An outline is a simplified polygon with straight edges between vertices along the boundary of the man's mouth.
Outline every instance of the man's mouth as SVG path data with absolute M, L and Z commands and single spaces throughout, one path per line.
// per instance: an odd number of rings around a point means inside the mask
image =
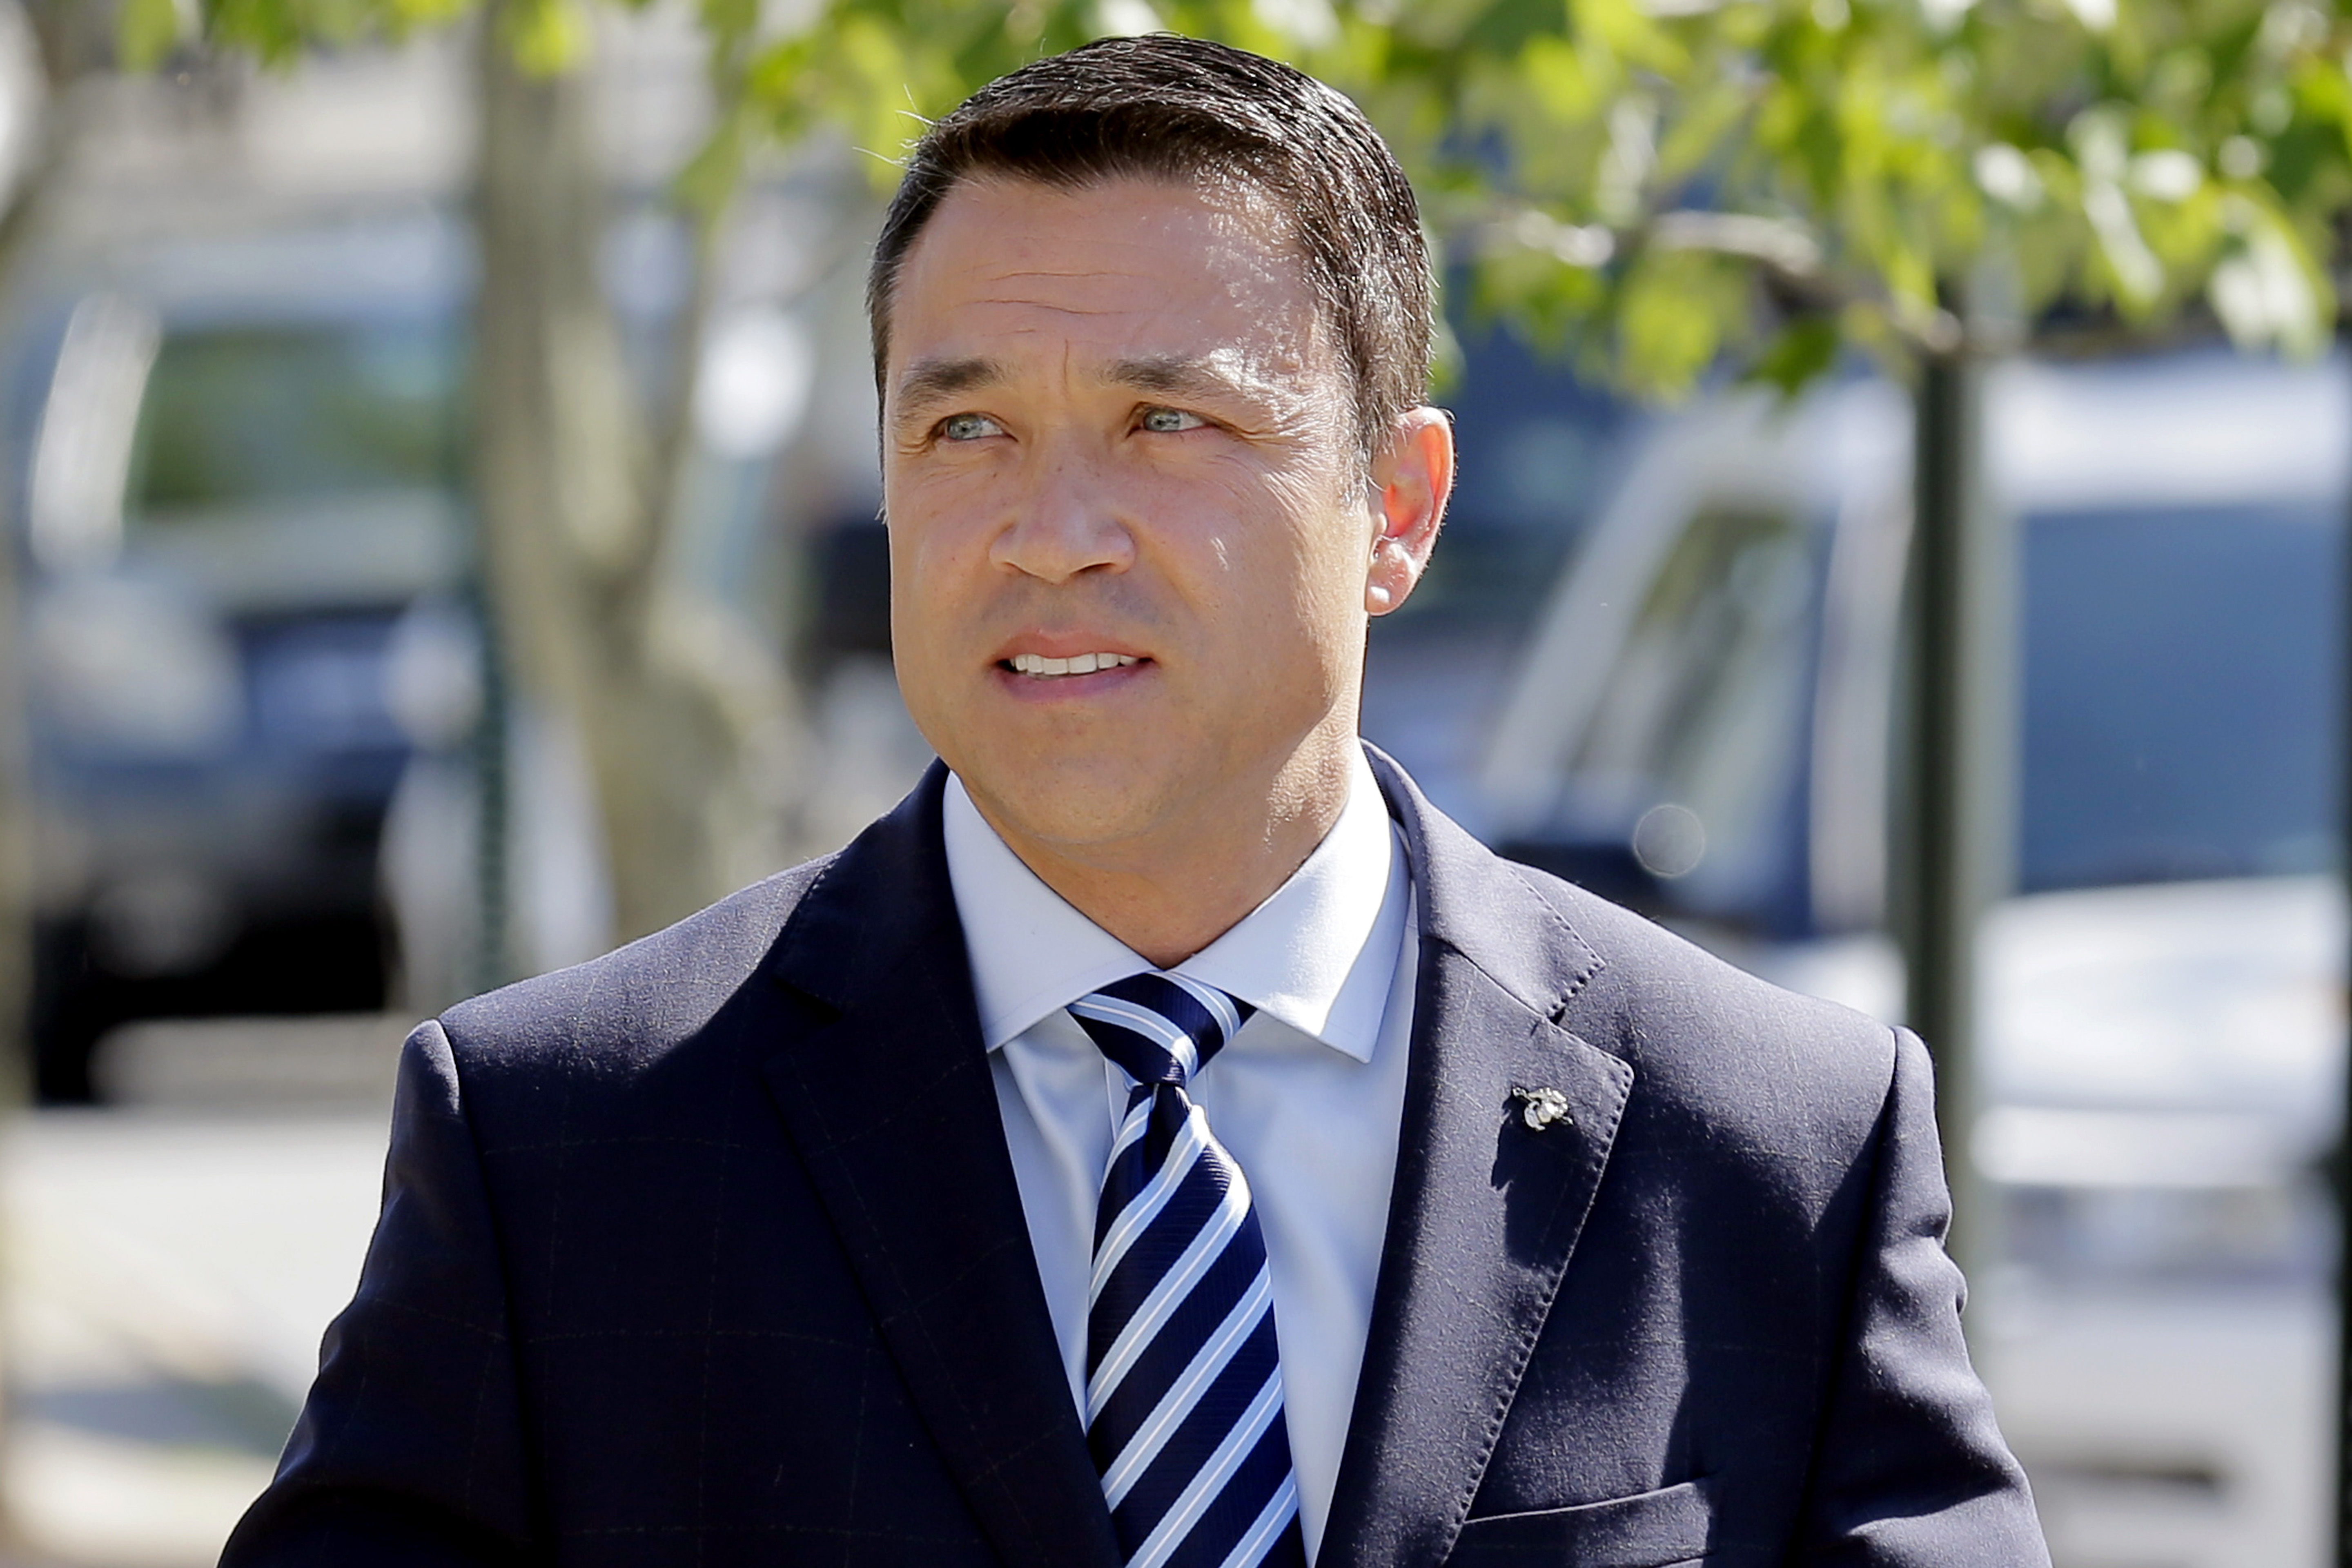
M 1080 654 L 1066 658 L 1052 658 L 1028 653 L 1017 654 L 1003 661 L 1004 666 L 1017 674 L 1036 679 L 1051 679 L 1095 674 L 1098 671 L 1131 666 L 1140 662 L 1137 657 L 1108 652 Z

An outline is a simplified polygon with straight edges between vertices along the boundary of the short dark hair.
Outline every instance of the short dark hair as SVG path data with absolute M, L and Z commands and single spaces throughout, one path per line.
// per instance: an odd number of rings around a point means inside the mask
M 1433 282 L 1413 191 L 1390 149 L 1349 99 L 1285 64 L 1213 42 L 1161 34 L 1107 39 L 1032 63 L 985 86 L 921 136 L 887 213 L 868 275 L 867 305 L 878 388 L 888 350 L 891 296 L 906 255 L 940 203 L 962 180 L 992 174 L 1074 190 L 1119 176 L 1196 181 L 1237 176 L 1276 196 L 1291 218 L 1318 305 L 1338 333 L 1352 382 L 1359 437 L 1368 454 L 1377 449 L 1395 418 L 1424 399 L 1433 335 Z

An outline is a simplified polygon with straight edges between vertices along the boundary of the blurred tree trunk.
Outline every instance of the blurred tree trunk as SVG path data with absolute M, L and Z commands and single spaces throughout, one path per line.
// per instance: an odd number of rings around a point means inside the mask
M 481 264 L 475 383 L 480 523 L 496 636 L 521 702 L 578 743 L 591 778 L 612 885 L 617 937 L 632 938 L 684 916 L 761 870 L 772 811 L 758 777 L 788 703 L 773 658 L 729 643 L 725 627 L 666 583 L 666 559 L 684 488 L 693 356 L 701 331 L 699 304 L 685 312 L 674 406 L 649 420 L 624 359 L 619 327 L 597 272 L 608 214 L 595 138 L 593 71 L 534 72 L 518 65 L 505 26 L 510 7 L 502 3 L 486 16 L 480 42 L 481 123 L 477 210 Z M 698 247 L 698 273 L 708 273 L 709 243 Z

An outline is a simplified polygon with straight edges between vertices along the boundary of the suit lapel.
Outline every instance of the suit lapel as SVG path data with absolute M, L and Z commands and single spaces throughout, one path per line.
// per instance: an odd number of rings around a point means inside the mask
M 1516 873 L 1430 807 L 1394 765 L 1374 752 L 1375 767 L 1412 847 L 1421 933 L 1417 993 L 1400 1156 L 1367 1352 L 1318 1568 L 1439 1563 L 1451 1550 L 1592 1204 L 1633 1079 L 1631 1066 L 1570 1033 L 1576 997 L 1602 962 Z M 1513 1090 L 1548 1088 L 1565 1097 L 1568 1117 L 1538 1131 L 1528 1126 Z
M 1112 1568 L 1118 1552 L 1075 1409 L 1035 1266 L 979 1028 L 962 938 L 948 881 L 939 816 L 944 770 L 935 766 L 917 792 L 847 848 L 805 898 L 778 941 L 770 973 L 809 1000 L 824 1020 L 765 1065 L 764 1078 L 938 1449 L 999 1554 L 1016 1568 Z

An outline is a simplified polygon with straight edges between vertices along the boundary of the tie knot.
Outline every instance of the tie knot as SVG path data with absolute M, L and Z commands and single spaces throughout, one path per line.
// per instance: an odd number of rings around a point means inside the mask
M 1139 1084 L 1171 1083 L 1181 1088 L 1222 1048 L 1255 1009 L 1213 986 L 1171 973 L 1144 973 L 1118 981 L 1074 1002 L 1068 1010 L 1103 1053 Z

